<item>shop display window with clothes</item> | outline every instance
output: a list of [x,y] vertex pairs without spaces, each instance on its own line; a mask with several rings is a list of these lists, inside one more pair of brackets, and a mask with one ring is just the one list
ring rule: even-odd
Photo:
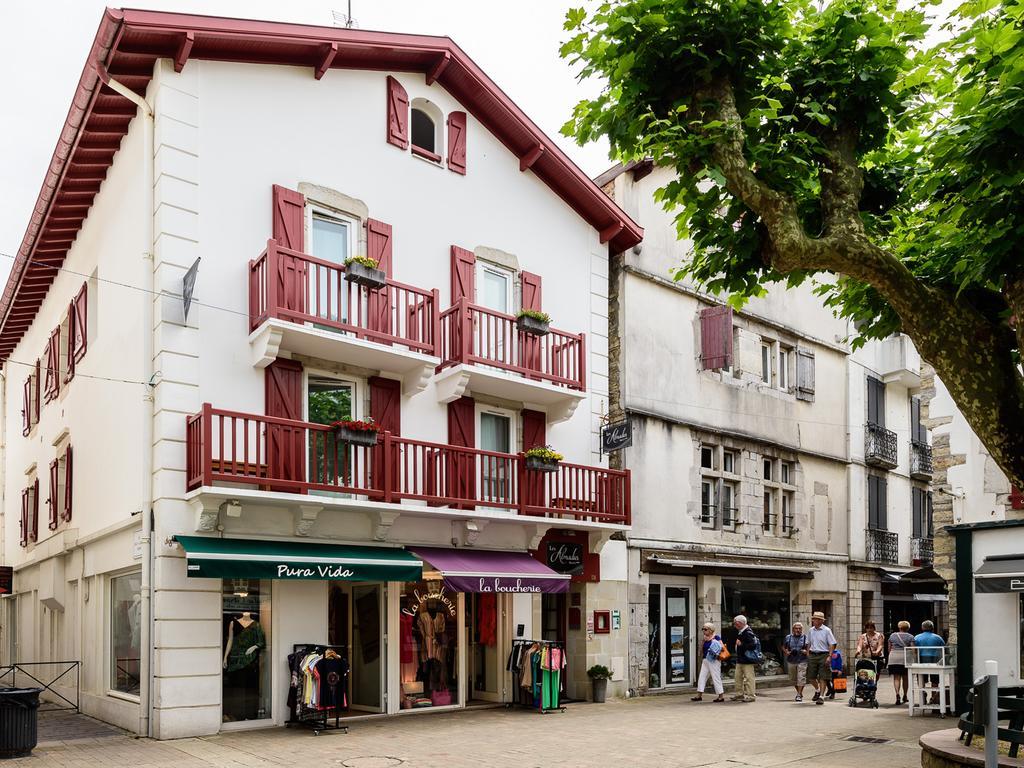
[[225,723],[270,718],[271,669],[268,663],[270,644],[270,629],[271,581],[256,579],[225,579],[223,583],[222,609],[223,665],[222,688],[222,718]]
[[[790,629],[790,584],[784,581],[729,579],[722,578],[722,637],[728,648],[733,651],[738,634],[732,623],[733,617],[741,614],[747,617],[748,624],[760,640],[765,662],[754,669],[757,676],[772,676],[785,674],[783,642]],[[735,673],[735,656],[722,664],[723,676],[734,677]]]
[[400,602],[400,658],[401,708],[412,709],[458,704],[458,595],[447,591],[440,580],[404,583]]

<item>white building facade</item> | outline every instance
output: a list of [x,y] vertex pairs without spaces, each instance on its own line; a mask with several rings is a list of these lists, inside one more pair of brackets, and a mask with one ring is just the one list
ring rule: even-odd
[[[4,597],[5,661],[82,660],[82,711],[132,730],[166,739],[283,723],[294,716],[290,655],[335,651],[349,672],[337,694],[348,716],[528,699],[505,663],[519,640],[554,641],[568,659],[561,696],[586,698],[589,665],[612,668],[612,694],[626,691],[626,542],[631,510],[629,472],[610,468],[597,443],[601,417],[608,409],[608,259],[639,242],[642,230],[559,152],[451,40],[148,12],[106,11],[64,135],[4,299],[0,347],[5,355],[4,563],[14,568],[13,595]],[[552,472],[529,468],[523,451],[548,444],[565,456]],[[540,336],[520,330],[520,309],[550,314],[550,328]],[[354,256],[368,256],[378,267],[355,280]],[[376,443],[360,445],[368,420],[378,428]],[[182,293],[193,297],[186,319]]]
[[633,472],[635,512],[629,533],[630,685],[641,693],[693,686],[700,666],[701,625],[708,620],[721,628],[726,641],[735,638],[731,617],[743,612],[761,639],[768,661],[758,672],[767,677],[785,675],[781,645],[793,622],[809,623],[811,611],[823,610],[838,638],[847,636],[847,587],[851,529],[850,509],[846,329],[808,288],[771,290],[737,312],[672,274],[689,257],[689,243],[678,240],[673,219],[654,198],[654,191],[670,181],[670,171],[642,163],[614,169],[596,181],[645,228],[644,242],[614,261],[610,292],[612,303],[612,419],[631,423],[632,445],[615,455],[616,464]]

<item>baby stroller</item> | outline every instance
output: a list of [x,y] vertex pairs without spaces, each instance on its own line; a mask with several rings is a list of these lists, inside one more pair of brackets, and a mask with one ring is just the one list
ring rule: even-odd
[[877,693],[877,667],[875,662],[869,659],[862,659],[857,661],[855,668],[855,686],[853,694],[849,697],[848,706],[857,707],[859,701],[865,703],[872,708],[878,708]]

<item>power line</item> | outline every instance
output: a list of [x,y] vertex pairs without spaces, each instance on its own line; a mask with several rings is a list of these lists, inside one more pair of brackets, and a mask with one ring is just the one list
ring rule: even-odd
[[[123,383],[139,385],[144,385],[148,382],[87,374],[76,371],[74,375],[75,379],[79,377],[106,382],[119,383]],[[35,368],[37,364],[36,362],[29,362],[19,361],[8,358],[2,362],[5,364],[9,363]]]

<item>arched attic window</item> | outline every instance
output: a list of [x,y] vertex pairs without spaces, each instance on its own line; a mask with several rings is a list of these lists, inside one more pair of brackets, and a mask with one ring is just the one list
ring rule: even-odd
[[443,114],[437,106],[425,99],[417,98],[411,102],[410,124],[412,152],[433,162],[440,163],[441,159],[440,149],[443,145]]

